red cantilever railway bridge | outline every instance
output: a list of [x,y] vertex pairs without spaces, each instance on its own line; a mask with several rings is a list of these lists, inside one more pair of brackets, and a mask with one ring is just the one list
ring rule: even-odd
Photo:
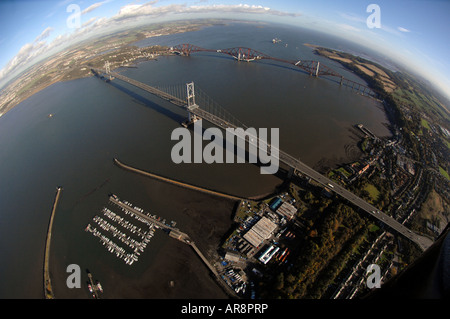
[[365,96],[376,97],[376,93],[371,89],[365,85],[359,83],[345,78],[342,75],[318,61],[306,60],[299,60],[297,61],[282,59],[270,56],[264,53],[259,52],[253,49],[244,47],[237,47],[225,49],[207,49],[190,44],[180,44],[170,48],[171,52],[190,57],[191,53],[202,52],[207,52],[225,54],[231,56],[237,60],[249,62],[260,60],[271,60],[292,65],[301,69],[311,75],[318,76],[329,76],[339,78],[339,83]]

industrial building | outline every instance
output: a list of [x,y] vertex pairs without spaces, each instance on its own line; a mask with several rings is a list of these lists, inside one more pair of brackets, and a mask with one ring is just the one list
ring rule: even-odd
[[271,202],[270,206],[269,206],[272,211],[276,212],[277,209],[281,206],[282,202],[281,198],[277,197]]
[[263,264],[267,264],[271,259],[279,250],[281,248],[271,245],[259,258],[259,259]]
[[289,220],[291,220],[295,215],[297,211],[297,209],[292,205],[286,202],[283,202],[281,206],[275,212],[285,217]]
[[231,261],[232,262],[239,262],[240,260],[240,255],[237,253],[229,251],[227,251],[224,258],[227,260]]
[[269,219],[265,217],[262,217],[243,237],[252,245],[255,247],[259,247],[260,244],[265,240],[269,239],[272,235],[277,226]]

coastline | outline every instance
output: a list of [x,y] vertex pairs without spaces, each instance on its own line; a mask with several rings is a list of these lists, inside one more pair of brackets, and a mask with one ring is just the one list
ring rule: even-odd
[[[116,55],[120,53],[127,54],[133,54],[133,44],[140,39],[136,39],[130,42],[126,42],[112,51],[103,54],[98,56],[91,57],[81,62],[78,66],[63,70],[59,70],[59,74],[53,75],[53,79],[29,90],[25,90],[26,93],[20,93],[21,89],[16,91],[14,98],[9,100],[5,104],[0,106],[0,117],[4,115],[19,104],[35,94],[49,87],[54,84],[79,79],[91,77],[92,73],[89,71],[91,67],[98,67],[101,65],[94,65],[93,59],[101,59],[107,55],[111,57],[112,53]],[[354,59],[340,57],[340,54],[344,54],[328,48],[324,48],[314,44],[304,43],[303,45],[314,49],[314,53],[335,61],[340,63],[350,71],[355,71],[349,65],[353,63],[356,58],[350,54],[346,54]],[[165,47],[154,46],[141,48],[147,55],[132,57],[119,63],[112,63],[112,69],[129,66],[132,63],[138,63],[146,61],[155,60],[155,56],[149,56],[147,50],[158,48],[163,50],[158,50],[156,57],[160,54],[170,54]],[[376,77],[379,73],[374,71],[361,66],[360,69],[366,75],[372,78]],[[20,78],[5,87],[2,91],[14,89],[12,87],[17,86],[17,82],[27,81],[25,79]],[[395,84],[388,78],[386,74],[382,74],[386,78],[386,85],[392,92],[395,88]],[[181,32],[189,32],[192,26],[196,30],[200,27],[205,27],[211,24],[188,26],[186,30]],[[72,72],[80,72],[80,70],[88,70],[88,73],[70,74]],[[178,29],[171,32],[167,32],[167,34],[181,33]],[[162,34],[155,34],[146,38],[158,37]],[[32,74],[38,72],[38,70],[32,70],[27,72]],[[85,48],[80,48],[79,51],[81,51]],[[89,49],[89,44],[85,46]],[[50,62],[41,62],[47,64]],[[15,100],[18,94],[19,98]],[[42,77],[46,78],[47,74]],[[37,78],[37,82],[41,81]]]
[[[28,93],[23,96],[21,96],[18,100],[13,102],[13,104],[7,106],[6,111],[5,109],[3,113],[0,113],[0,117],[4,115],[18,105],[29,98],[43,90],[57,83],[62,83],[80,79],[87,78],[94,76],[92,73],[91,74],[87,74],[78,76],[76,76],[66,79],[63,77],[61,77],[45,84],[45,85],[37,87],[32,90],[26,92]],[[148,61],[155,60],[153,59],[149,59]],[[118,68],[123,67],[121,66],[116,67]],[[141,62],[145,62],[143,61],[138,61]],[[7,104],[10,103],[9,101]]]
[[[32,66],[17,77],[13,79],[0,90],[0,118],[19,104],[35,94],[56,83],[68,81],[87,77],[91,76],[89,69],[98,65],[92,65],[95,61],[106,57],[111,58],[113,54],[117,56],[121,53],[125,55],[121,65],[116,67],[124,66],[142,57],[135,57],[133,52],[136,48],[133,44],[144,39],[199,30],[201,28],[212,25],[218,21],[213,19],[202,21],[198,20],[192,21],[175,21],[156,25],[160,26],[153,30],[148,30],[149,26],[154,26],[153,24],[135,28],[131,30],[122,31],[90,41],[85,41],[80,43],[43,60]],[[146,48],[141,48],[143,51],[154,46]],[[126,35],[126,39],[122,40],[124,35]]]

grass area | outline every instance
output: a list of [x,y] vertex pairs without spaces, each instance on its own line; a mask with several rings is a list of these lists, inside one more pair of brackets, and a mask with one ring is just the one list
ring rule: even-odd
[[[409,105],[413,105],[418,108],[418,110],[424,111],[429,114],[431,113],[439,116],[445,119],[450,119],[450,115],[446,112],[441,109],[438,105],[443,105],[437,99],[436,97],[423,94],[422,92],[417,92],[417,90],[412,87],[408,89],[396,89],[393,93],[393,97],[398,100],[402,104]],[[426,124],[422,121],[422,125],[428,129],[430,128],[423,125],[429,125],[425,120]]]
[[341,166],[338,170],[337,168],[337,171],[341,172],[343,175],[347,177],[347,178],[351,176],[351,173],[350,173],[342,167]]
[[443,140],[444,143],[447,147],[448,148],[450,149],[450,142],[448,140],[444,139]]
[[361,145],[362,151],[365,152],[366,152],[367,148],[367,147],[369,140],[368,138],[365,138]]
[[428,121],[422,118],[421,121],[421,125],[425,128],[429,130],[430,130],[430,127]]
[[450,180],[450,177],[448,173],[445,169],[440,166],[439,165],[439,170],[441,174],[449,180]]
[[370,224],[368,228],[369,232],[375,232],[379,230],[380,229],[377,225],[373,224]]
[[[236,218],[239,218],[243,220],[249,216],[253,216],[254,214],[253,212],[256,207],[257,203],[253,201],[241,201],[241,202],[236,212]],[[247,206],[250,205],[250,207]]]
[[378,197],[380,194],[379,190],[373,185],[371,184],[366,184],[364,188],[369,194],[372,200],[372,202],[376,201],[378,198]]
[[445,212],[445,208],[443,204],[443,200],[437,192],[433,189],[429,194],[426,199],[421,208],[419,216],[423,219],[425,220],[429,220],[436,219],[439,215],[444,213]]

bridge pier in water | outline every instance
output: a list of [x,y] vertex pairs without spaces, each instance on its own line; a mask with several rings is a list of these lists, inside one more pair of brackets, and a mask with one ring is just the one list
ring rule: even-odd
[[291,167],[290,167],[288,172],[287,177],[289,180],[292,179],[293,176],[297,173],[295,168]]
[[201,118],[196,115],[193,113],[191,111],[199,107],[196,103],[195,100],[195,89],[194,82],[186,83],[187,102],[188,120],[182,123],[183,127],[187,127],[191,124],[192,124],[201,119]]
[[[299,160],[288,154],[278,149],[279,154],[278,158],[280,162],[295,169],[312,180],[325,187],[330,186],[333,192],[358,207],[363,211],[372,216],[410,240],[416,243],[423,250],[431,246],[432,241],[413,232],[403,225],[391,217],[379,211],[374,206],[350,192],[327,177],[322,175]],[[212,104],[216,108],[211,111],[206,109],[204,104],[197,105],[195,100],[194,83],[187,83],[187,99],[184,97],[178,97],[151,86],[124,76],[118,73],[112,71],[108,72],[104,70],[93,68],[92,70],[98,73],[105,73],[117,79],[121,80],[157,96],[175,105],[183,108],[187,110],[189,114],[189,119],[194,121],[202,118],[218,127],[229,128],[246,127],[244,124],[228,113],[224,109]],[[349,89],[351,82],[353,88],[357,83],[356,91],[361,92],[362,85],[349,79],[345,79],[345,84]],[[319,75],[328,75],[337,76],[333,73],[327,73],[328,68],[323,65]],[[307,69],[313,69],[318,66],[309,64]],[[202,93],[200,97],[202,100]]]

